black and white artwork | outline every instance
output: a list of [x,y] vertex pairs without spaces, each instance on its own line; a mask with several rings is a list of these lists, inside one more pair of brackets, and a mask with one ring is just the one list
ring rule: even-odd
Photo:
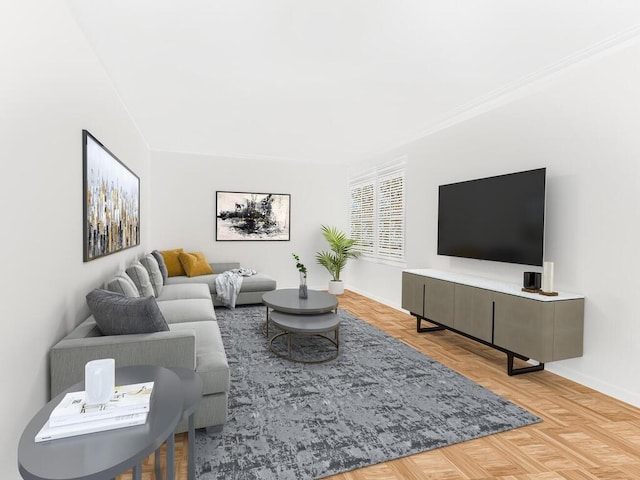
[[256,193],[216,191],[216,241],[290,241],[290,194]]

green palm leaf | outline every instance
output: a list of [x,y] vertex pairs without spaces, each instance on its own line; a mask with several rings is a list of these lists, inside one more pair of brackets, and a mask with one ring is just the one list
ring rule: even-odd
[[321,227],[323,235],[330,247],[330,251],[321,251],[316,254],[316,259],[318,263],[326,268],[336,282],[340,279],[340,273],[344,268],[349,258],[358,258],[359,252],[355,250],[356,240],[350,239],[342,232],[335,227],[322,225]]

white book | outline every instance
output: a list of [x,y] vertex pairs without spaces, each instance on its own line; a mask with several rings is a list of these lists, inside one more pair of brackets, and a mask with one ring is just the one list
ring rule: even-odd
[[86,434],[111,430],[144,424],[147,420],[148,412],[143,413],[124,415],[111,418],[54,427],[52,427],[48,420],[35,437],[35,442],[41,442]]
[[128,414],[149,412],[151,395],[153,390],[153,381],[140,383],[116,386],[111,400],[105,404],[93,405],[87,405],[85,401],[85,391],[79,391],[67,393],[51,413],[49,419],[50,426],[62,426],[111,418]]

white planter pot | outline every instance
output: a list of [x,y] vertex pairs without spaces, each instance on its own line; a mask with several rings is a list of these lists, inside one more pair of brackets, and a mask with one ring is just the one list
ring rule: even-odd
[[329,280],[328,292],[335,295],[339,295],[344,293],[344,284],[342,280],[337,281],[331,280],[330,282]]

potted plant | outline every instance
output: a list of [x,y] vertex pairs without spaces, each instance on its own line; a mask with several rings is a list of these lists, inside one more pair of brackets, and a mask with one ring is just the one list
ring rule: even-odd
[[356,248],[356,240],[348,238],[345,233],[334,227],[322,225],[322,233],[329,245],[331,251],[323,251],[317,252],[316,257],[317,262],[326,268],[333,278],[329,283],[328,292],[334,294],[342,294],[344,291],[344,284],[340,277],[341,272],[350,258],[356,258],[360,255]]

